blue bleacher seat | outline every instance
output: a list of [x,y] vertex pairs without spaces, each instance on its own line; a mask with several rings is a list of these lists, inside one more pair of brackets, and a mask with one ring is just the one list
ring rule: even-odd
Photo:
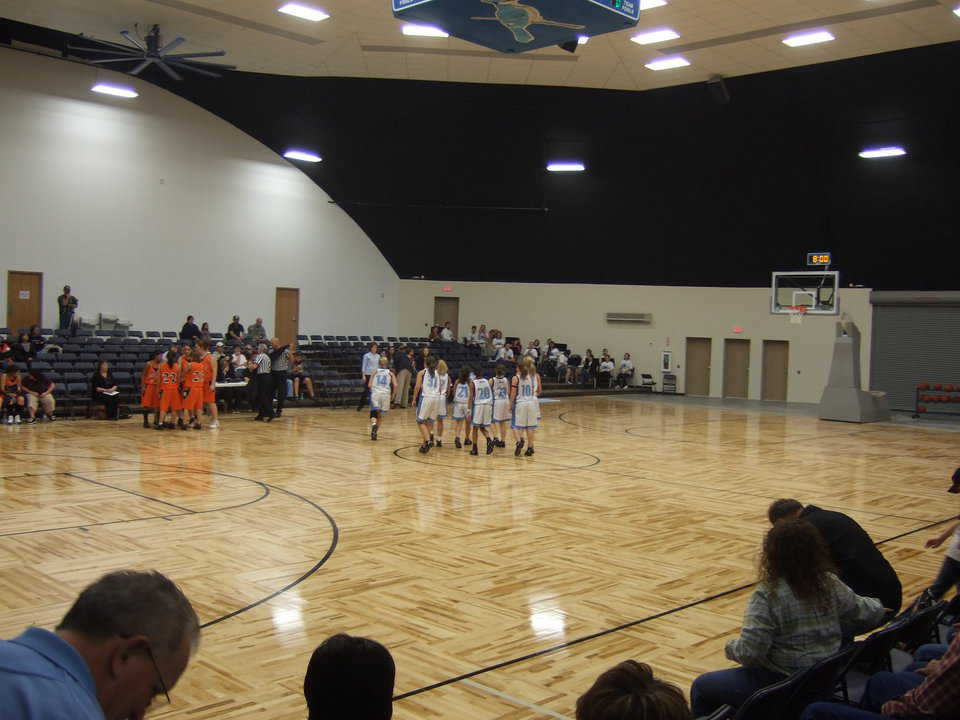
[[34,361],[32,364],[32,368],[36,370],[43,371],[49,371],[53,369],[51,364],[47,362],[41,361]]
[[140,337],[127,337],[123,339],[123,344],[128,345],[132,344],[135,345],[140,343]]
[[219,339],[223,339],[224,335],[220,332],[211,332],[210,334],[210,338],[215,340]]
[[41,334],[45,336],[51,336],[53,335],[55,331],[51,328],[41,328]]
[[144,334],[143,335],[143,331],[137,330],[130,330],[126,332],[129,337],[143,338]]
[[159,331],[152,330],[154,331],[145,331],[145,337],[150,338],[157,338],[161,337],[161,335]]
[[162,337],[165,338],[172,338],[174,339],[178,337],[178,333],[177,333],[173,331],[163,331],[162,333]]

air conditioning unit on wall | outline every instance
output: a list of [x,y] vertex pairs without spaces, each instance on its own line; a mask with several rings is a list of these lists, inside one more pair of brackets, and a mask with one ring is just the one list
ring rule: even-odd
[[638,324],[644,324],[648,325],[652,323],[652,313],[629,313],[609,312],[605,314],[607,322],[631,323]]

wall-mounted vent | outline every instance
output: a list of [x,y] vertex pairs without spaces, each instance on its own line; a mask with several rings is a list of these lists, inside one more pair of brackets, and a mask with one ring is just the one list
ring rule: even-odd
[[652,323],[652,313],[627,313],[609,312],[605,314],[607,322],[629,323],[640,324],[644,324],[648,325]]

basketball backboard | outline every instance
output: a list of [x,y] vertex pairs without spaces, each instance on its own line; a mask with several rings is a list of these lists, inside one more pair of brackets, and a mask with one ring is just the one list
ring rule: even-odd
[[804,307],[807,315],[835,315],[839,313],[838,291],[839,283],[839,271],[798,271],[794,272],[772,272],[771,295],[771,314],[791,314],[798,307]]

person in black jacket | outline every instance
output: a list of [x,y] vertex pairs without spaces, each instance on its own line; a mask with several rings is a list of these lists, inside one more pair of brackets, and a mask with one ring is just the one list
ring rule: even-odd
[[187,316],[186,321],[180,332],[180,339],[184,341],[192,341],[197,340],[203,337],[200,328],[194,323],[194,316]]
[[902,586],[897,574],[866,532],[856,521],[843,513],[827,510],[811,505],[806,506],[794,499],[779,499],[772,503],[768,510],[768,518],[773,524],[786,519],[802,519],[816,527],[826,542],[837,570],[839,578],[858,595],[880,599],[885,607],[896,615],[902,604]]
[[99,403],[104,405],[106,414],[105,419],[114,421],[118,420],[119,396],[119,389],[110,371],[108,361],[100,361],[96,370],[93,374],[90,381],[92,403]]

